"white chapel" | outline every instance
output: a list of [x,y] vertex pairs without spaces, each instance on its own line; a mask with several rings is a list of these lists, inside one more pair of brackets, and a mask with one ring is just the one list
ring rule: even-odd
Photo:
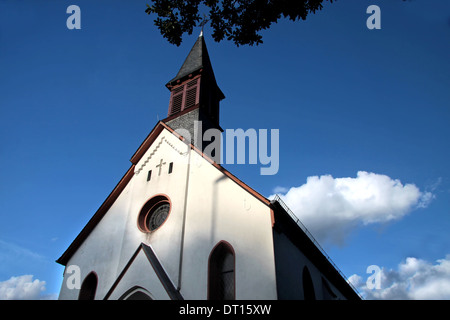
[[[215,161],[217,154],[204,153],[206,146],[179,133],[181,128],[194,137],[194,122],[201,122],[203,131],[213,128],[223,131],[219,124],[219,103],[225,97],[216,82],[204,38],[201,33],[176,76],[165,85],[171,92],[167,119],[158,122],[131,158],[131,166],[87,224],[57,261],[66,268],[59,299],[102,300],[130,299],[149,300],[193,300],[316,299],[361,299],[310,234],[280,199],[269,200],[239,179]],[[80,286],[69,285],[75,271],[79,272]]]

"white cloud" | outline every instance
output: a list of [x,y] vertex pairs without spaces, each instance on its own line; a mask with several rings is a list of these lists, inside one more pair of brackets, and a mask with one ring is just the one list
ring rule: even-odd
[[27,300],[50,299],[54,299],[57,297],[54,295],[45,295],[41,294],[45,291],[46,282],[37,279],[33,280],[33,275],[21,275],[23,276],[12,277],[6,281],[0,282],[0,300]]
[[403,184],[398,180],[384,175],[359,171],[356,178],[347,177],[343,178],[334,178],[330,175],[308,177],[306,183],[298,187],[293,187],[279,196],[299,218],[302,222],[320,242],[331,241],[342,245],[351,230],[360,225],[366,225],[376,223],[381,223],[399,219],[414,209],[426,207],[435,196],[430,192],[422,192],[413,184]]
[[437,260],[435,264],[430,263],[425,260],[409,257],[399,265],[397,270],[387,270],[383,268],[381,271],[381,282],[380,289],[368,289],[364,280],[361,276],[355,274],[349,277],[349,281],[353,284],[366,299],[381,299],[385,300],[408,299],[418,300],[443,299],[450,299],[450,254],[446,258]]
[[363,286],[364,282],[363,278],[360,276],[356,274],[354,274],[347,279],[355,288],[359,288]]

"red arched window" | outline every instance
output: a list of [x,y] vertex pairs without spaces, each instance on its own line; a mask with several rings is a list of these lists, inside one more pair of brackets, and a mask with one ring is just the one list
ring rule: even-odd
[[78,300],[94,300],[97,287],[98,280],[96,274],[92,271],[84,280],[81,286],[79,294]]
[[235,256],[234,251],[231,245],[224,241],[220,241],[212,251],[209,258],[208,275],[208,299],[213,300],[235,300]]

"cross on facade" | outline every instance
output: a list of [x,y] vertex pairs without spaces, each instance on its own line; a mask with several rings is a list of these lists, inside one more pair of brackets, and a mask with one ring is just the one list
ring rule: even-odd
[[156,165],[156,167],[159,167],[159,171],[158,176],[160,176],[161,170],[163,168],[161,167],[167,163],[162,161],[164,160],[162,159],[161,158],[160,163],[159,165]]

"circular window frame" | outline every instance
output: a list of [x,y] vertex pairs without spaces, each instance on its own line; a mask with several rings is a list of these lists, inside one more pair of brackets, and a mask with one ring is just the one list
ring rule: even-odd
[[[146,233],[151,233],[156,231],[162,227],[168,219],[171,212],[172,207],[170,199],[166,195],[162,194],[159,194],[154,196],[145,203],[142,207],[139,213],[137,221],[137,225],[140,231]],[[151,230],[148,226],[148,221],[151,216],[151,213],[162,204],[169,204],[169,210],[166,217],[162,223],[157,227]]]

